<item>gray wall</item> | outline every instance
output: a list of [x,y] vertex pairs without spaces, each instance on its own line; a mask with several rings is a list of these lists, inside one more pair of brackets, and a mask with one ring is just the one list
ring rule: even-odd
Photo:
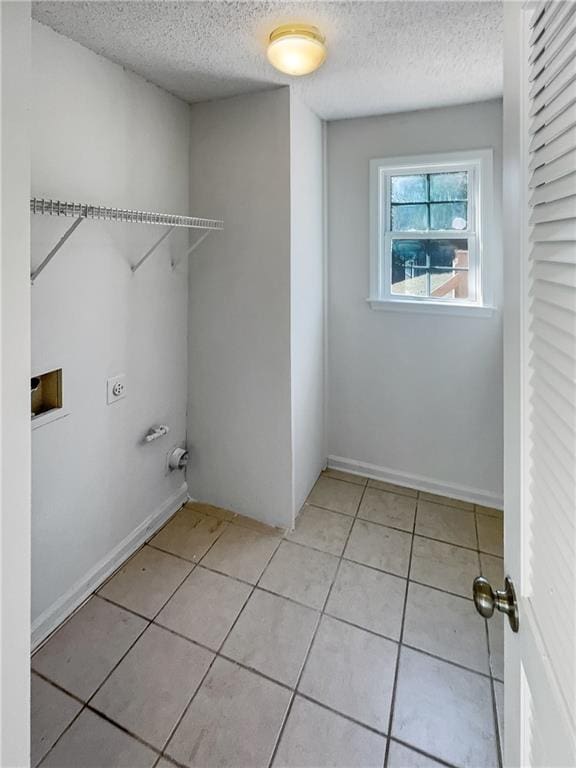
[[[84,222],[32,287],[32,366],[34,374],[63,367],[64,417],[33,430],[33,628],[38,640],[138,544],[148,531],[185,499],[186,487],[181,471],[166,477],[165,464],[169,445],[185,440],[186,402],[187,262],[172,273],[168,254],[179,257],[187,245],[186,232],[176,231],[134,276],[129,265],[139,259],[165,229],[153,226]],[[188,174],[189,108],[185,103],[42,25],[33,22],[32,191],[37,196],[184,214],[189,210]],[[32,216],[32,262],[38,264],[72,221]],[[106,404],[106,378],[122,372],[126,374],[128,397],[110,406]],[[142,439],[151,424],[166,423],[172,428],[169,438],[143,446]]]
[[0,452],[0,599],[2,619],[0,629],[0,766],[28,766],[30,759],[30,454],[29,401],[30,355],[29,209],[30,177],[30,2],[2,2],[0,6],[0,83],[2,128],[0,136],[0,153],[2,173],[0,203],[0,347],[1,355],[0,410],[1,441]]
[[211,235],[190,260],[188,441],[192,456],[187,475],[191,495],[272,524],[289,527],[293,519],[292,494],[290,324],[290,91],[286,88],[192,106],[191,113],[191,208],[225,220],[225,231]]
[[323,128],[321,120],[299,99],[292,94],[291,103],[291,176],[290,180],[291,198],[291,342],[293,461],[294,483],[294,512],[298,512],[324,465],[326,456],[324,434],[324,287],[323,216]]
[[[396,481],[425,485],[451,494],[499,504],[502,497],[502,259],[500,247],[501,201],[502,108],[500,100],[442,109],[328,123],[329,311],[329,359],[328,454],[357,463],[358,468]],[[494,238],[494,284],[497,312],[490,318],[444,316],[371,310],[365,300],[369,294],[369,160],[373,158],[480,148],[494,148]]]

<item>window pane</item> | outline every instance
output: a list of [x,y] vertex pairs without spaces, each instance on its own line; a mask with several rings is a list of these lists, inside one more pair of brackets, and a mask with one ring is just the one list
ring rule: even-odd
[[460,240],[428,240],[424,239],[404,240],[396,239],[392,241],[391,278],[391,291],[393,295],[402,295],[449,299],[468,299],[468,241],[464,239]]
[[463,230],[467,228],[467,203],[463,202],[457,202],[455,203],[432,203],[430,206],[430,229],[435,230]]
[[403,203],[426,202],[428,199],[427,176],[423,175],[404,175],[391,177],[391,201],[397,203]]
[[404,204],[402,205],[392,205],[392,217],[391,227],[393,231],[424,231],[428,230],[428,207],[426,204],[416,205],[409,204],[409,205]]
[[430,174],[429,178],[430,182],[430,201],[436,201],[446,202],[453,201],[467,201],[468,173],[464,171],[462,172],[455,172],[435,174]]

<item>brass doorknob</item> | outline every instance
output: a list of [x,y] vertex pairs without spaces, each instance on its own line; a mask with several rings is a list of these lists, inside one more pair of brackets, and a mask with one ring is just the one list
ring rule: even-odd
[[495,608],[499,611],[505,613],[508,617],[512,631],[517,632],[519,627],[518,609],[515,591],[512,581],[509,577],[505,577],[505,589],[502,591],[494,591],[488,580],[480,576],[474,579],[473,586],[473,593],[474,601],[477,611],[485,618],[491,618],[494,612]]

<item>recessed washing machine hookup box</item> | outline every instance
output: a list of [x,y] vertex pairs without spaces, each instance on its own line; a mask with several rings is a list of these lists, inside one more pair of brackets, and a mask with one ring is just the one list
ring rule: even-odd
[[58,369],[31,377],[31,416],[34,418],[45,413],[62,407],[62,369]]

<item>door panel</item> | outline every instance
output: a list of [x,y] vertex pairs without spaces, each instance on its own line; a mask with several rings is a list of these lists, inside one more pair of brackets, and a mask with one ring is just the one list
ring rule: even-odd
[[546,0],[536,4],[505,3],[505,257],[505,564],[518,592],[520,626],[517,636],[506,628],[505,649],[505,765],[576,768],[576,3]]

